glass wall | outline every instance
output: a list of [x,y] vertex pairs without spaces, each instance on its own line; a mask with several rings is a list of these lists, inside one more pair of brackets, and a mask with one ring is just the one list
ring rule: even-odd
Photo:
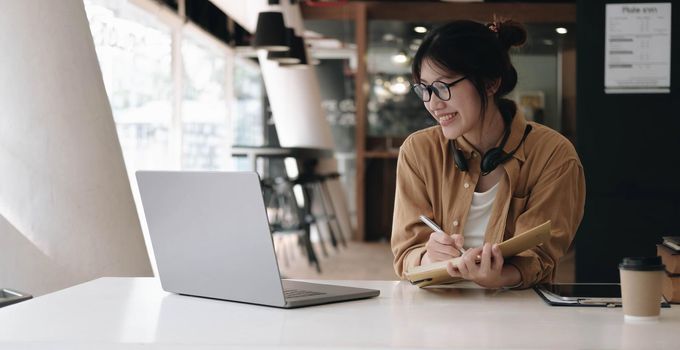
[[[256,60],[236,57],[232,49],[189,22],[183,21],[175,14],[152,11],[138,7],[127,0],[84,0],[85,7],[128,171],[131,175],[136,169],[250,169],[244,158],[230,159],[231,145],[261,146],[265,144],[265,92],[260,70]],[[164,5],[150,1],[144,8],[160,8]]]
[[[369,94],[367,136],[371,138],[402,138],[415,131],[435,124],[423,106],[411,91],[409,84],[412,79],[410,73],[411,61],[428,30],[435,27],[441,23],[411,23],[402,21],[372,20],[369,24],[367,59],[368,78],[370,86]],[[527,29],[529,33],[528,42],[521,48],[511,50],[511,58],[519,76],[518,83],[515,89],[508,97],[516,101],[524,112],[527,119],[543,123],[557,130],[561,130],[560,88],[560,73],[559,59],[564,37],[554,31],[555,25],[528,25]],[[380,149],[382,145],[378,141],[376,147]],[[370,141],[367,147],[371,147]]]
[[[234,74],[233,78],[234,96],[232,108],[232,121],[231,126],[234,137],[232,144],[236,146],[258,147],[267,145],[266,134],[266,96],[264,84],[259,66],[256,59],[252,59],[243,57],[236,57],[234,63]],[[232,167],[237,170],[252,170],[252,165],[247,157],[234,157],[232,160]]]
[[411,60],[415,53],[425,34],[413,31],[413,26],[409,23],[401,21],[370,20],[368,30],[367,65],[367,78],[369,86],[367,125],[367,150],[380,150],[395,151],[400,145],[402,140],[412,132],[434,125],[434,120],[428,116],[421,101],[411,92]]
[[234,138],[233,145],[250,146],[262,146],[266,143],[264,138],[265,132],[265,91],[264,84],[259,66],[257,62],[247,58],[242,58],[236,57],[234,67],[234,103],[232,123],[232,127]]
[[181,47],[183,67],[182,90],[182,169],[226,169],[229,164],[229,152],[226,85],[227,74],[226,69],[226,58],[223,52],[195,35],[184,34]]
[[306,34],[314,67],[319,83],[322,108],[330,125],[335,147],[335,156],[338,166],[338,171],[341,175],[340,180],[347,195],[347,203],[352,220],[356,220],[356,118],[355,89],[355,79],[357,64],[355,38],[355,22],[347,20],[304,20]]
[[173,89],[171,43],[171,28],[151,15],[125,1],[85,0],[85,6],[104,81],[118,131],[120,142],[128,169],[147,168],[163,168],[173,164],[169,132],[172,124],[173,108]]
[[[264,90],[258,65],[235,58],[233,50],[189,21],[181,20],[177,14],[152,0],[134,0],[144,8],[133,4],[128,0],[83,0],[124,157],[140,219],[143,223],[142,208],[134,172],[140,169],[249,169],[249,164],[242,158],[231,161],[231,143],[262,145],[264,137]],[[149,256],[154,256],[145,226],[142,226]]]

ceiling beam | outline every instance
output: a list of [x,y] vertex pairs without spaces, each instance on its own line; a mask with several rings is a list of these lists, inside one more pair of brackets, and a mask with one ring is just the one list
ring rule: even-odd
[[[567,24],[576,22],[576,3],[460,3],[438,2],[376,2],[368,1],[363,3],[366,7],[368,20],[397,20],[419,22],[426,22],[447,21],[461,19],[468,19],[483,22],[491,21],[495,15],[510,18],[523,23],[546,23]],[[325,20],[353,20],[354,7],[361,2],[352,2],[338,7],[311,7],[302,2],[301,7],[302,14],[304,19]]]
[[355,20],[355,13],[357,6],[357,2],[347,3],[341,6],[308,6],[305,2],[301,2],[300,5],[301,12],[304,19],[321,20]]

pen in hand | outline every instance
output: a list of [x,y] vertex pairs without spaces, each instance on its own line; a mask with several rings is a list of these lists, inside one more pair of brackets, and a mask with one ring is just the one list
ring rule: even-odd
[[[419,217],[421,221],[431,228],[433,230],[436,232],[440,232],[444,233],[444,231],[435,223],[427,217],[423,215],[420,215]],[[463,254],[465,253],[465,249],[456,246],[457,249]]]

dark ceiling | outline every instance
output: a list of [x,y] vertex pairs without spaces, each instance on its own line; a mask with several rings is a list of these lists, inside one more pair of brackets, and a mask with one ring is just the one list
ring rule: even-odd
[[[423,38],[425,34],[416,33],[413,28],[421,25],[431,29],[442,23],[433,23],[421,22],[417,23],[391,20],[371,20],[369,24],[369,46],[402,46],[406,48],[416,39]],[[556,54],[563,45],[571,45],[575,36],[575,28],[573,24],[560,25],[568,30],[567,35],[560,35],[554,29],[559,26],[552,24],[531,24],[526,26],[529,34],[527,42],[518,52],[528,54]],[[337,39],[344,43],[355,43],[354,21],[324,20],[305,20],[305,28],[321,34],[326,37]],[[390,39],[390,35],[396,39],[390,40],[384,39]]]

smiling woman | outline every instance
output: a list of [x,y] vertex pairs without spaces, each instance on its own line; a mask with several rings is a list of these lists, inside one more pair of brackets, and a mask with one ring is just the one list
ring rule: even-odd
[[[483,24],[471,21],[454,21],[432,30],[423,41],[414,57],[412,69],[414,91],[439,125],[412,133],[401,147],[397,167],[397,180],[392,235],[392,247],[395,254],[395,270],[401,277],[411,267],[447,260],[461,255],[460,247],[468,248],[457,266],[449,264],[448,271],[451,276],[465,278],[487,288],[523,287],[554,280],[558,262],[570,245],[582,217],[585,198],[584,174],[579,158],[570,142],[554,130],[533,122],[527,122],[513,101],[504,98],[517,84],[518,76],[508,54],[509,49],[526,42],[527,34],[522,24],[509,20]],[[547,220],[553,221],[550,242],[504,260],[497,244]],[[420,215],[425,215],[440,225],[445,232],[434,232],[418,220]]]

